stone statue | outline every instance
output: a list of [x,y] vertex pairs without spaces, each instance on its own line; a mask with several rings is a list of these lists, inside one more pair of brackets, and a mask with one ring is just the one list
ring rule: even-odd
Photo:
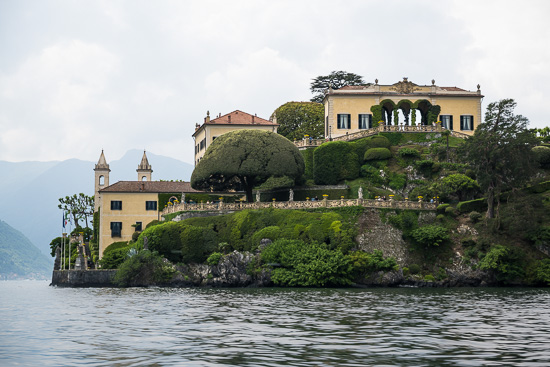
[[60,267],[61,261],[61,248],[58,246],[56,249],[55,253],[54,270],[60,270],[61,266]]
[[363,199],[363,190],[361,186],[360,186],[358,190],[358,197],[359,199]]
[[186,194],[184,193],[182,193],[181,198],[181,203],[185,203],[185,198]]
[[290,202],[294,201],[294,193],[293,189],[290,189],[289,194],[289,200]]
[[260,193],[258,190],[256,193],[256,202],[260,202]]
[[147,236],[144,236],[143,247],[144,250],[148,250],[148,240]]

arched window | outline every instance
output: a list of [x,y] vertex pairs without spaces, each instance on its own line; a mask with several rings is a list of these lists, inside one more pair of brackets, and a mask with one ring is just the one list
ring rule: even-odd
[[142,176],[142,180],[141,178],[142,181],[147,181],[147,176]]
[[99,177],[99,185],[102,186],[103,186],[105,181],[105,177],[102,175],[100,176]]

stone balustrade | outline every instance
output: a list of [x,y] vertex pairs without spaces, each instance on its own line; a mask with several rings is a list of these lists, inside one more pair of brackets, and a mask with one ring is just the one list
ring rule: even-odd
[[[332,138],[332,141],[351,141],[375,135],[381,132],[394,132],[417,133],[428,133],[432,132],[436,133],[440,133],[446,130],[440,124],[430,125],[417,125],[409,126],[401,124],[403,125],[381,125],[368,129],[363,130],[356,132],[335,137]],[[308,139],[307,138],[293,142],[300,149],[304,149],[318,146],[329,140],[325,139]],[[468,138],[470,135],[457,131],[451,130],[451,135],[460,138]]]
[[436,210],[437,203],[426,202],[422,201],[403,201],[391,200],[383,201],[371,199],[351,199],[329,200],[325,199],[317,201],[282,201],[245,203],[247,202],[227,203],[222,202],[206,204],[204,203],[180,203],[166,207],[161,213],[161,216],[184,211],[234,211],[248,209],[265,209],[269,208],[286,209],[302,209],[331,208],[353,206],[362,206],[368,208],[412,209],[413,210]]

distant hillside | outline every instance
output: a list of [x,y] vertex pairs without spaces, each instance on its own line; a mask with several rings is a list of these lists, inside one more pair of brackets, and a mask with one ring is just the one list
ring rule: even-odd
[[20,232],[11,227],[5,222],[0,219],[0,279],[4,280],[9,279],[50,279],[53,268],[49,259]]
[[[49,254],[49,244],[51,240],[61,234],[62,213],[58,208],[58,198],[82,192],[88,195],[94,195],[94,173],[93,169],[96,162],[69,159],[61,162],[6,162],[0,161],[0,167],[6,174],[0,182],[0,217],[11,226],[25,234],[31,242],[45,254]],[[193,169],[193,165],[171,158],[162,156],[147,152],[148,159],[153,169],[153,180],[189,180]],[[143,154],[143,150],[130,150],[119,160],[110,161],[107,151],[106,157],[111,169],[110,178],[110,184],[122,180],[137,180],[136,170],[141,160]]]

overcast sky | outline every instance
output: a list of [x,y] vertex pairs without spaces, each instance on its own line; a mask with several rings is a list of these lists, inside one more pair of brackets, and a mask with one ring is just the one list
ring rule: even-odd
[[532,127],[550,126],[547,110],[550,96],[550,1],[387,0],[383,1],[294,0],[242,1],[126,1],[0,0],[0,160],[14,161],[79,159],[97,161],[103,148],[108,161],[119,159],[128,149],[142,149],[193,163],[193,126],[203,121],[207,110],[214,115],[239,109],[268,119],[274,110],[284,102],[309,100],[311,79],[338,69],[361,74],[368,83],[378,78],[380,84],[392,84],[406,77],[416,84],[430,84],[433,78],[438,86],[455,86],[474,91],[478,82],[484,95],[483,108],[490,102],[512,97],[519,103],[516,112],[529,118]]

